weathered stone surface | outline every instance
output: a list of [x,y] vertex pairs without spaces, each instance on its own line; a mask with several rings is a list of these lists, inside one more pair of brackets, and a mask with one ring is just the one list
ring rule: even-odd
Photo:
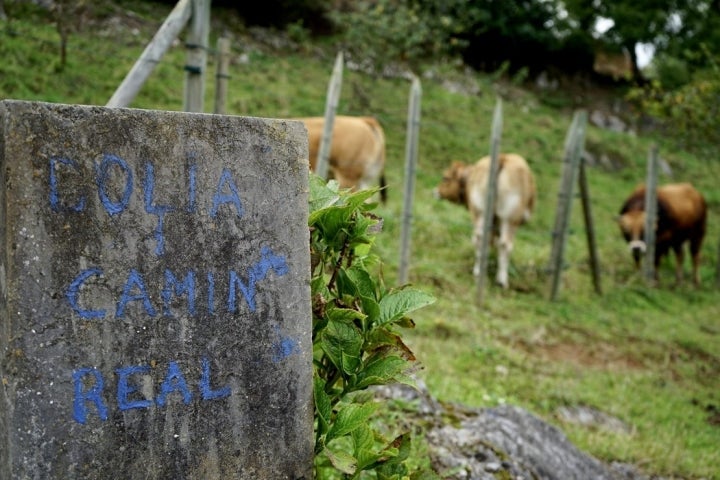
[[617,463],[607,465],[583,452],[571,443],[562,431],[519,407],[507,405],[484,409],[454,404],[442,404],[432,397],[422,381],[418,380],[417,390],[400,384],[375,388],[376,394],[381,398],[401,399],[414,405],[414,414],[410,412],[405,422],[422,425],[433,467],[443,478],[459,480],[495,480],[500,478],[518,480],[664,480],[660,477],[644,475],[633,465]]
[[0,478],[5,479],[295,479],[312,477],[312,390],[307,191],[307,137],[300,123],[276,120],[9,101],[1,101],[0,112]]

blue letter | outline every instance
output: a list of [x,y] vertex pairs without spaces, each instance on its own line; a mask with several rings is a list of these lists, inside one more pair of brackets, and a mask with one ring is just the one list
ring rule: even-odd
[[265,278],[269,270],[273,270],[278,276],[282,276],[286,274],[288,270],[284,257],[274,255],[269,247],[262,247],[261,252],[261,259],[248,270],[248,281],[246,285],[239,279],[234,271],[230,270],[228,305],[228,311],[232,313],[237,313],[236,300],[236,287],[241,290],[248,304],[250,311],[255,312],[255,286],[257,282]]
[[167,212],[173,211],[172,206],[162,205],[153,205],[154,187],[154,167],[152,163],[148,162],[146,164],[146,172],[144,188],[144,197],[145,211],[150,214],[154,214],[158,216],[158,224],[155,230],[155,236],[157,243],[155,253],[157,255],[162,255],[164,252],[164,238],[163,234],[164,216]]
[[137,408],[148,408],[153,404],[151,400],[146,399],[142,400],[128,401],[128,395],[137,391],[136,387],[128,384],[128,377],[133,374],[140,373],[145,373],[150,370],[150,366],[132,366],[117,369],[116,372],[119,377],[117,394],[118,406],[121,411]]
[[191,401],[192,395],[187,386],[185,379],[176,362],[171,361],[168,367],[168,372],[161,386],[161,393],[156,399],[157,405],[164,406],[166,402],[166,396],[174,391],[178,391],[182,393],[184,403],[187,404]]
[[163,312],[165,316],[171,316],[169,305],[173,291],[176,296],[179,296],[185,293],[188,297],[188,310],[191,315],[195,316],[195,273],[191,270],[186,276],[183,283],[180,283],[173,273],[168,269],[165,270],[165,286],[162,292],[163,302]]
[[[130,301],[142,300],[146,311],[152,318],[157,314],[150,302],[145,285],[139,273],[134,269],[132,269],[129,275],[123,290],[123,294],[118,302],[116,310],[116,317],[119,318],[123,317],[126,304]],[[140,293],[136,295],[130,295],[133,286],[140,290]]]
[[[93,402],[97,408],[100,419],[104,421],[108,419],[108,410],[101,396],[104,383],[102,375],[96,368],[82,368],[73,372],[74,390],[74,419],[81,424],[85,424],[87,417],[87,411],[85,403],[89,401]],[[83,383],[82,378],[90,373],[95,379],[95,384],[87,391],[83,392]]]
[[104,317],[106,312],[105,310],[84,310],[77,304],[78,300],[79,291],[83,283],[91,276],[100,276],[104,272],[99,268],[95,267],[82,271],[72,282],[66,292],[66,297],[72,309],[82,318],[88,319]]
[[231,395],[231,389],[229,385],[219,390],[212,390],[210,386],[210,364],[207,358],[202,358],[202,376],[199,385],[203,400],[209,400],[227,397]]
[[[97,176],[98,192],[102,203],[106,210],[111,216],[120,213],[127,208],[133,187],[133,178],[131,170],[125,161],[115,155],[105,154],[101,163],[97,167]],[[115,203],[110,200],[106,191],[106,184],[109,178],[109,170],[112,165],[117,165],[126,174],[126,183],[124,192],[122,198],[119,202]]]
[[61,205],[57,189],[57,183],[56,164],[59,163],[71,166],[77,169],[77,163],[71,160],[63,158],[51,157],[49,165],[49,175],[50,197],[50,202],[51,208],[54,212],[69,211],[79,212],[83,210],[85,206],[85,197],[81,196],[77,203],[73,206],[67,207]]
[[[216,217],[219,205],[223,203],[233,203],[237,210],[238,217],[241,218],[243,214],[243,208],[239,196],[238,189],[234,182],[228,169],[224,169],[218,184],[216,192],[213,198],[213,205],[210,212],[212,218]],[[220,194],[226,183],[232,192],[229,194]]]

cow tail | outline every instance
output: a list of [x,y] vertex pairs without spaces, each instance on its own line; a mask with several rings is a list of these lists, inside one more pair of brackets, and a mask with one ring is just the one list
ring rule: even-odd
[[380,177],[379,181],[380,187],[380,192],[381,202],[386,205],[388,196],[387,193],[387,186],[384,172],[383,172]]

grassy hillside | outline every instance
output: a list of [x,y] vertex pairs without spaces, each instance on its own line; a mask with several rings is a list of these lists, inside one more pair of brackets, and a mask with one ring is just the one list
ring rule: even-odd
[[[587,136],[588,149],[613,155],[621,169],[592,166],[587,170],[602,270],[603,296],[593,293],[581,207],[575,200],[559,300],[550,303],[546,273],[560,177],[563,142],[575,107],[584,107],[594,99],[557,92],[536,94],[482,75],[461,73],[448,66],[436,66],[423,76],[420,153],[413,220],[411,283],[438,296],[437,304],[416,313],[417,328],[406,337],[424,367],[420,374],[438,399],[485,407],[510,402],[524,407],[562,428],[581,448],[605,460],[634,463],[650,473],[687,478],[720,479],[720,294],[714,285],[718,251],[720,199],[718,158],[700,158],[674,148],[665,139],[614,133],[590,126]],[[58,34],[41,12],[18,11],[12,3],[6,7],[13,20],[0,25],[0,98],[105,105],[170,8],[159,7],[107,7],[104,18],[88,23],[70,38],[68,65],[59,70]],[[451,159],[472,161],[487,154],[493,107],[498,93],[504,98],[504,129],[501,150],[524,154],[535,171],[539,192],[536,216],[519,232],[512,258],[510,291],[491,286],[482,307],[475,305],[469,215],[463,208],[433,199],[432,191]],[[645,177],[645,161],[652,142],[659,143],[661,156],[672,169],[672,176],[661,176],[661,182],[692,181],[705,195],[711,209],[701,268],[702,286],[696,289],[688,282],[671,289],[674,258],[662,265],[660,288],[648,288],[635,270],[613,218],[631,189]],[[331,47],[301,43],[274,49],[242,28],[228,12],[215,11],[213,38],[226,27],[232,32],[234,57],[227,110],[232,114],[271,117],[322,115],[326,89],[335,54]],[[396,285],[402,201],[406,114],[410,82],[402,79],[378,79],[346,69],[339,114],[375,114],[387,130],[389,203],[378,208],[385,226],[376,246],[385,263],[383,273],[388,285]],[[178,110],[182,109],[184,52],[180,41],[158,66],[132,107]],[[589,406],[623,421],[629,428],[617,431],[601,426],[582,426],[561,420],[557,409],[566,406]],[[214,64],[211,58],[205,110],[212,111]]]

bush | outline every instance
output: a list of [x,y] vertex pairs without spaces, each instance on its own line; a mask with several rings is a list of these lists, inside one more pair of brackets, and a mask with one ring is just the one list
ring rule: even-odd
[[309,224],[311,231],[314,389],[315,411],[315,478],[359,478],[365,473],[373,473],[377,479],[407,479],[412,468],[409,460],[411,436],[407,432],[385,439],[379,429],[373,429],[371,420],[379,406],[367,392],[368,387],[396,382],[412,383],[408,375],[416,358],[395,331],[396,327],[412,327],[413,323],[406,314],[435,301],[430,295],[410,288],[386,289],[378,277],[370,272],[380,265],[377,257],[369,252],[382,221],[369,211],[375,206],[366,202],[376,191],[371,190],[354,193],[338,191],[336,181],[327,185],[318,177],[312,176],[310,189],[311,199]]
[[[681,69],[677,63],[665,73],[660,73],[662,68],[658,69],[659,76],[646,87],[633,89],[629,94],[629,98],[637,104],[648,115],[660,121],[667,134],[681,147],[700,153],[709,146],[720,144],[720,70],[717,61],[712,61],[710,68],[688,75],[689,79],[685,80],[679,73]],[[673,62],[664,62],[665,66],[673,65]],[[669,87],[678,84],[674,89]]]
[[457,52],[462,45],[454,34],[458,26],[454,17],[433,11],[412,0],[380,0],[372,2],[363,1],[356,4],[352,10],[346,11],[335,10],[331,13],[331,17],[336,24],[346,26],[341,35],[344,50],[353,61],[362,65],[365,69],[382,74],[388,64],[400,63],[417,72],[423,60],[448,56]]

